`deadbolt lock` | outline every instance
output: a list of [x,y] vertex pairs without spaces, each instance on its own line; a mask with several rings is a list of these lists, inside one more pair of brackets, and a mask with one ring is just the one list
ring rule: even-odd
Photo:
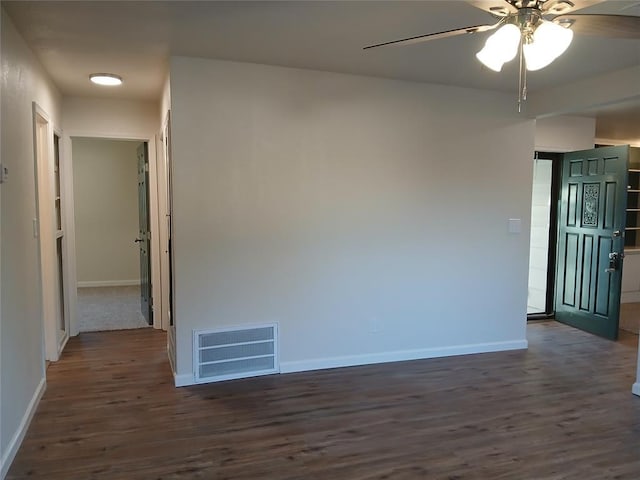
[[619,266],[620,260],[624,257],[624,253],[614,252],[612,252],[608,254],[609,260],[609,266],[605,270],[606,273],[612,273],[618,270],[620,265]]

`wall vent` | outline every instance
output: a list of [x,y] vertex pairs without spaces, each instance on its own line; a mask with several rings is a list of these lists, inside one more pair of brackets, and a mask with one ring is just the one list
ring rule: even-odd
[[277,324],[269,324],[249,327],[194,331],[194,370],[196,383],[204,383],[278,373],[279,369],[277,341]]

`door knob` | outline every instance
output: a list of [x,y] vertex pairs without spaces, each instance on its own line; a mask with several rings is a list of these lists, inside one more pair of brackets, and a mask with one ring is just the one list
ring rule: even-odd
[[619,266],[619,261],[624,257],[624,253],[612,252],[610,253],[609,254],[609,266],[605,270],[606,273],[612,273],[618,270]]

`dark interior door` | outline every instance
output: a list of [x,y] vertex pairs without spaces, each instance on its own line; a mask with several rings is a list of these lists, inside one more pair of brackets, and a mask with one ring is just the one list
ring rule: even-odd
[[556,320],[607,338],[616,339],[618,333],[626,209],[628,166],[628,146],[618,147],[607,147],[564,154],[563,162],[558,223],[558,238],[555,314]]
[[146,142],[137,149],[138,171],[138,195],[139,217],[139,235],[136,241],[139,245],[141,289],[141,308],[143,316],[150,325],[153,323],[152,304],[152,289],[150,277],[150,248],[149,195],[149,188],[148,183],[149,177],[148,146]]

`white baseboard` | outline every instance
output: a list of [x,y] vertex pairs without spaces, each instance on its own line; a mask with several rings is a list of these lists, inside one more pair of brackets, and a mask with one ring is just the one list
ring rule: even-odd
[[632,385],[632,393],[635,395],[640,396],[640,381],[637,382]]
[[629,292],[622,292],[621,297],[621,303],[639,303],[640,301],[640,292],[636,291],[633,291]]
[[193,385],[197,385],[196,384],[193,372],[188,374],[174,374],[174,382],[176,387],[181,387]]
[[[334,357],[307,360],[284,362],[280,362],[280,374],[299,372],[373,364],[433,358],[514,350],[528,349],[528,340],[515,340],[513,341],[497,342],[412,350]],[[174,375],[175,387],[182,387],[196,384],[193,373]]]
[[409,350],[337,357],[285,362],[281,362],[280,367],[281,373],[289,373],[334,368],[393,362],[471,354],[495,352],[510,350],[526,349],[528,345],[527,340],[519,340],[515,341],[498,342],[423,349]]
[[77,288],[90,287],[107,287],[130,286],[136,286],[141,284],[140,279],[135,279],[131,280],[115,280],[93,281],[77,281]]
[[3,452],[0,461],[0,479],[4,479],[18,451],[34,415],[36,411],[41,398],[46,388],[46,380],[44,376],[40,381],[17,429],[10,441],[5,452]]

